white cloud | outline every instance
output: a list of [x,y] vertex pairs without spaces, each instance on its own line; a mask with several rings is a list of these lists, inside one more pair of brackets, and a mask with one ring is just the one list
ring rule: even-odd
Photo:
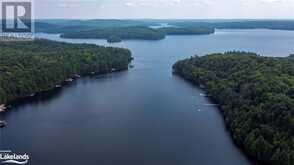
[[289,18],[294,19],[294,0],[35,0],[36,8],[36,17],[67,18],[113,18]]
[[279,2],[283,2],[283,0],[259,0],[259,1],[267,3]]

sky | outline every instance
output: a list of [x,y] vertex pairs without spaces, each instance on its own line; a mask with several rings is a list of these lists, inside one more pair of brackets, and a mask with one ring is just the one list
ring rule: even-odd
[[34,0],[35,10],[35,18],[39,19],[52,18],[83,19],[138,19],[142,18],[161,19],[241,19],[294,19],[294,0]]

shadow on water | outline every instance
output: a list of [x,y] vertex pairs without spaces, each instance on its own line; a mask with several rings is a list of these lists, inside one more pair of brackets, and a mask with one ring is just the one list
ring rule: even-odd
[[33,96],[29,96],[24,98],[20,98],[8,103],[8,110],[1,114],[0,115],[0,120],[4,120],[6,115],[14,111],[18,111],[21,107],[28,105],[32,106],[37,105],[45,105],[50,103],[55,100],[58,100],[59,98],[65,91],[75,87],[80,83],[84,85],[96,79],[100,81],[105,81],[111,78],[116,77],[125,76],[123,75],[127,73],[127,71],[118,71],[120,72],[106,74],[85,76],[80,79],[76,80],[59,88],[54,88],[50,90],[38,93],[37,93]]

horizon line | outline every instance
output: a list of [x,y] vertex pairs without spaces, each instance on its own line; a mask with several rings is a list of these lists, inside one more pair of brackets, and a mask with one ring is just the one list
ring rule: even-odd
[[290,20],[294,21],[294,18],[37,18],[32,20],[277,20],[275,21],[284,20]]

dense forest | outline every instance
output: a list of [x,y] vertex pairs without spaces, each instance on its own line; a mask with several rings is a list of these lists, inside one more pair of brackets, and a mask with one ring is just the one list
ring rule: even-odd
[[154,29],[146,27],[122,27],[120,28],[109,28],[99,29],[70,32],[65,32],[65,33],[61,35],[61,37],[66,38],[90,38],[107,39],[108,42],[119,42],[123,40],[137,39],[142,40],[158,40],[163,39],[168,35],[194,35],[209,34],[214,33],[214,29],[210,28],[175,28],[177,27],[164,28]]
[[158,31],[160,31],[160,32],[165,34],[166,35],[200,35],[205,34],[203,35],[210,34],[211,34],[215,32],[215,29],[213,28],[200,28],[202,27],[196,28],[195,27],[189,28],[185,28],[171,27],[168,27],[164,28],[159,28]]
[[90,30],[99,29],[112,28],[135,27],[144,27],[157,26],[163,23],[179,28],[191,28],[214,29],[262,29],[285,30],[294,30],[294,20],[231,20],[224,20],[220,19],[216,20],[198,20],[188,19],[184,20],[162,19],[154,20],[150,19],[136,20],[122,20],[104,19],[82,20],[52,20],[36,20],[35,25],[36,32],[55,33],[59,33],[74,32]]
[[128,65],[132,59],[130,50],[124,49],[98,46],[87,44],[72,44],[49,41],[50,40],[36,40],[32,42],[0,42],[0,104],[6,103],[15,99],[29,96],[34,93],[49,90],[63,83],[67,79],[72,78],[77,75],[85,75],[91,73],[96,74],[128,69]]
[[85,30],[101,29],[108,28],[112,28],[117,27],[115,28],[124,27],[148,27],[153,25],[157,25],[157,23],[143,20],[128,20],[108,19],[102,19],[82,20],[61,19],[47,19],[45,20],[36,20],[35,24],[35,28],[36,32],[55,33],[61,33],[78,31]]
[[232,134],[234,140],[248,155],[260,161],[274,165],[294,165],[294,60],[293,55],[286,58],[263,57],[253,53],[241,52],[228,52],[223,54],[213,54],[201,57],[196,56],[188,59],[177,62],[173,67],[175,73],[188,80],[205,89],[214,102],[218,104],[220,109],[224,116],[227,125]]
[[216,21],[206,20],[201,21],[197,20],[188,20],[184,21],[171,21],[170,24],[175,26],[184,27],[204,27],[208,28],[227,29],[263,29],[282,30],[294,30],[294,21],[292,20],[214,20]]
[[145,27],[124,27],[120,28],[107,28],[91,30],[88,30],[76,32],[70,32],[62,34],[61,37],[66,38],[94,38],[111,40],[113,38],[117,38],[117,40],[132,39],[136,39],[153,40],[157,40],[164,39],[165,37],[166,36],[162,33],[158,31],[151,28]]
[[[120,42],[123,40],[133,39],[146,40],[157,40],[164,39],[166,35],[192,35],[211,34],[215,32],[215,29],[261,29],[284,30],[294,30],[294,20],[171,20],[133,20],[110,20],[95,19],[93,20],[37,20],[35,23],[36,32],[55,33],[62,34],[61,37],[66,38],[83,38],[87,39],[91,38],[102,39],[107,39],[108,42]],[[163,23],[166,23],[172,27],[165,27],[157,29],[152,29],[151,26],[157,26]]]

